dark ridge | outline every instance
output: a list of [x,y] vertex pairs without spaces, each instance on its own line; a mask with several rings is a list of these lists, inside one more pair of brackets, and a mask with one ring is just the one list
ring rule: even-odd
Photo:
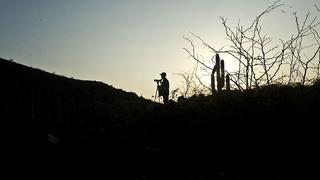
[[129,93],[100,82],[77,80],[57,75],[29,67],[0,58],[0,75],[2,80],[1,93],[1,130],[5,135],[3,146],[6,151],[3,156],[8,164],[7,168],[20,170],[32,166],[36,169],[46,167],[49,171],[53,169],[65,170],[74,167],[80,173],[90,172],[89,168],[101,175],[101,169],[111,165],[110,174],[121,174],[119,178],[126,175],[130,176],[134,172],[129,165],[134,157],[136,150],[140,145],[138,141],[130,142],[131,139],[139,140],[142,133],[136,127],[145,115],[145,111],[158,105],[138,96],[134,93]]
[[305,178],[318,174],[320,157],[318,145],[319,137],[320,83],[318,82],[311,86],[291,85],[273,85],[246,91],[224,91],[211,96],[194,96],[188,99],[180,98],[178,103],[171,102],[166,105],[157,104],[139,97],[135,94],[116,89],[100,82],[76,80],[56,75],[1,59],[0,64],[0,74],[4,82],[1,88],[1,123],[1,130],[5,135],[3,158],[10,170],[31,168],[54,174],[66,173],[79,175],[88,174],[114,179],[248,179],[290,179],[295,176]]

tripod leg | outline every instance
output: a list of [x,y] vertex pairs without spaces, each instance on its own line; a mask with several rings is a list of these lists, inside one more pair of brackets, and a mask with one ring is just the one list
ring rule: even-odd
[[156,90],[154,98],[154,102],[156,102],[157,95],[158,91],[158,88],[156,88]]

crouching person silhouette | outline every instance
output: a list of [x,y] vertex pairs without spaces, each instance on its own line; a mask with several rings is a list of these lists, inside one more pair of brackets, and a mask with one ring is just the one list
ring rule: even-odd
[[166,79],[166,74],[167,73],[163,72],[159,75],[161,75],[161,80],[159,80],[158,86],[157,86],[159,94],[159,97],[163,96],[163,100],[164,104],[167,104],[169,99],[169,82],[167,78]]

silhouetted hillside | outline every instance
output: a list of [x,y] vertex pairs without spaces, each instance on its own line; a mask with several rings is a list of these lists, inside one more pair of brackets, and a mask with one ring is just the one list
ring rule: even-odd
[[[135,151],[135,148],[140,146],[136,143],[132,149],[130,139],[139,139],[134,136],[141,136],[139,131],[133,127],[145,116],[145,112],[150,106],[154,106],[152,102],[139,97],[133,93],[129,93],[100,82],[76,80],[49,73],[2,59],[0,59],[0,75],[2,80],[1,93],[1,130],[5,135],[5,142],[7,142],[8,152],[5,156],[15,166],[29,166],[33,164],[46,166],[50,165],[58,167],[78,166],[82,167],[86,170],[92,166],[96,168],[100,167],[99,162],[103,161],[117,169],[126,172],[125,164],[129,161],[126,157],[130,151]],[[117,162],[122,166],[117,168]]]
[[[320,89],[320,83],[310,86],[296,86],[274,85],[242,92],[238,91],[224,92],[211,96],[196,96],[183,100],[166,108],[161,109],[162,113],[167,115],[166,120],[162,120],[158,113],[153,116],[160,118],[155,122],[162,122],[154,126],[151,137],[155,137],[173,151],[177,151],[174,158],[180,158],[179,162],[183,162],[182,166],[186,166],[192,157],[192,163],[198,164],[190,169],[203,173],[205,169],[216,163],[218,167],[224,167],[226,173],[247,176],[256,176],[252,179],[260,179],[267,176],[272,177],[279,175],[290,176],[301,176],[305,178],[317,174],[319,166],[313,163],[320,160],[319,149],[316,143],[320,137],[319,125]],[[168,135],[168,139],[164,140],[164,134]],[[189,158],[184,158],[191,154]],[[211,171],[215,168],[211,167]]]
[[177,103],[171,102],[167,105],[162,105],[140,98],[135,94],[116,89],[100,82],[76,80],[52,74],[1,59],[0,64],[0,74],[4,82],[1,88],[1,129],[4,134],[7,152],[3,155],[11,168],[42,167],[45,171],[64,172],[80,175],[88,173],[116,179],[230,179],[240,176],[254,176],[256,180],[269,176],[294,176],[299,175],[303,177],[316,174],[319,165],[313,163],[320,161],[318,143],[319,137],[320,83],[310,86],[294,86],[274,85],[242,92],[236,91],[224,92],[210,96],[195,96],[188,99],[182,99]]
[[[126,119],[133,119],[138,117],[136,113],[140,113],[151,102],[139,97],[133,93],[128,93],[122,90],[114,88],[106,84],[100,82],[76,80],[56,75],[1,59],[0,62],[0,74],[4,82],[1,90],[3,110],[5,116],[9,119],[19,120],[23,124],[17,123],[14,124],[15,128],[19,128],[19,130],[28,131],[30,127],[35,135],[46,135],[50,133],[57,133],[54,131],[62,131],[61,128],[65,129],[72,128],[73,131],[81,130],[81,126],[85,126],[85,128],[104,128],[103,123],[108,120],[119,121]],[[32,124],[26,124],[27,122]]]

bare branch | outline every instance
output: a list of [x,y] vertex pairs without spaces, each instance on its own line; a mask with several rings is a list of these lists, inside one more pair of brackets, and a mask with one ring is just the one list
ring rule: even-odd
[[192,40],[188,39],[190,38],[182,37],[185,39],[190,42],[190,44],[192,47],[192,51],[191,53],[188,49],[184,48],[183,48],[189,55],[191,57],[198,63],[207,68],[212,70],[212,68],[208,66],[204,63],[197,58],[199,57],[196,57],[195,52],[195,47]]
[[[218,54],[224,54],[229,56],[238,63],[238,69],[233,72],[225,72],[230,74],[230,79],[235,87],[242,90],[274,83],[289,83],[300,81],[303,85],[315,78],[310,72],[316,72],[316,78],[320,78],[320,36],[318,32],[320,22],[317,16],[314,16],[310,13],[306,13],[304,17],[300,18],[296,12],[292,14],[294,18],[293,22],[296,27],[296,29],[288,39],[281,39],[278,41],[273,41],[273,38],[263,31],[261,24],[263,17],[278,9],[284,5],[278,0],[265,9],[259,14],[254,19],[247,27],[242,26],[239,21],[235,27],[229,26],[226,18],[220,17],[224,29],[224,33],[229,44],[218,49],[206,42],[199,36],[194,33],[190,32],[194,40],[200,43],[211,52]],[[206,60],[202,56],[199,60],[193,40],[183,37],[190,43],[191,47],[189,50],[185,48],[184,49],[195,62],[201,65],[200,69],[207,71],[211,71],[215,61],[213,60],[214,56],[210,59]],[[194,74],[202,87],[206,87],[205,86],[198,75]],[[305,57],[307,52],[312,58]],[[309,44],[309,39],[313,37],[313,41]],[[318,7],[315,5],[317,12],[320,12]],[[318,50],[313,50],[316,45]],[[319,60],[317,61],[317,55],[319,55]],[[289,73],[284,74],[285,70]],[[284,10],[283,13],[287,14]]]

